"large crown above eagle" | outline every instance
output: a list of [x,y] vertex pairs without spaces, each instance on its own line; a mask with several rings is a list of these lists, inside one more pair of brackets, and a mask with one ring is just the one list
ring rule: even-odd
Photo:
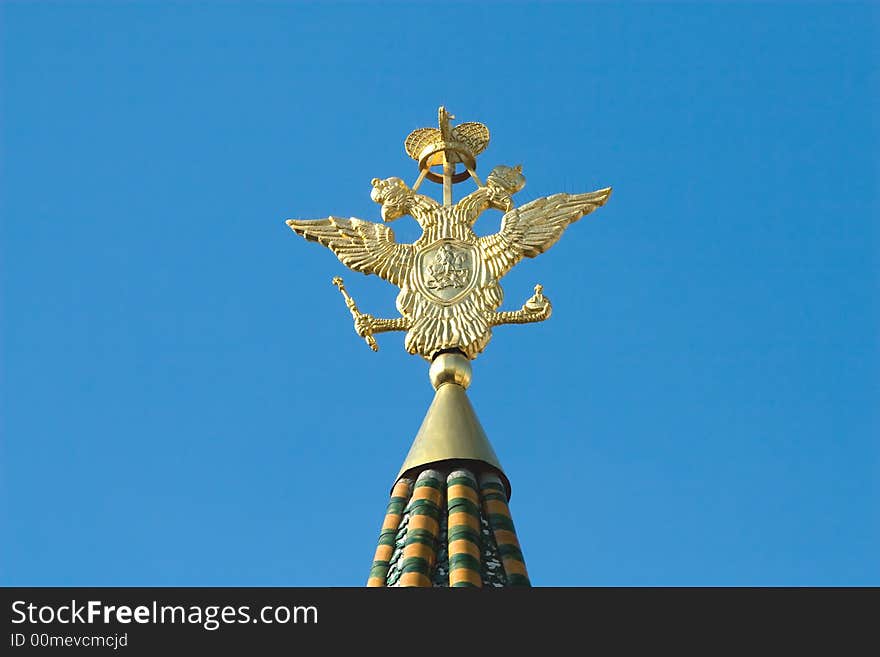
[[429,170],[436,165],[441,165],[446,161],[454,165],[460,163],[465,166],[465,171],[457,173],[453,172],[453,182],[465,181],[476,169],[476,156],[483,152],[488,145],[490,137],[489,130],[484,124],[475,122],[464,123],[453,127],[449,120],[455,117],[450,115],[442,105],[438,111],[438,128],[424,128],[418,129],[409,134],[404,143],[406,152],[419,163],[420,169],[425,170],[428,178],[435,182],[443,182],[443,177]]

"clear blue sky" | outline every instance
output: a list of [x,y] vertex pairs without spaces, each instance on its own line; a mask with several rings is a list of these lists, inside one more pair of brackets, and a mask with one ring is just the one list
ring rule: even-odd
[[[508,310],[519,306],[539,281],[554,304],[554,316],[541,326],[501,328],[475,367],[471,398],[513,484],[512,510],[533,581],[536,585],[880,585],[880,361],[878,297],[878,13],[867,5],[418,5],[336,6],[269,3],[2,3],[2,68],[0,109],[2,305],[1,583],[28,585],[362,585],[366,579],[391,484],[432,396],[423,360],[404,354],[401,334],[383,335],[376,355],[357,337],[331,277],[342,274],[363,311],[392,317],[395,288],[347,271],[327,250],[293,236],[282,220],[338,215],[377,219],[369,179],[396,175],[412,182],[418,171],[401,146],[409,130],[435,124],[437,105],[490,126],[493,139],[479,167],[523,163],[528,183],[518,199],[614,186],[610,204],[571,228],[548,254],[522,265],[504,280]],[[500,214],[487,212],[477,232],[494,233]],[[416,238],[414,221],[395,223],[400,240]]]

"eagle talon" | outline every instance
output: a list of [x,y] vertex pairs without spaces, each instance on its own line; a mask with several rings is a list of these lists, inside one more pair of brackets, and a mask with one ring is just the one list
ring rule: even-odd
[[523,312],[538,315],[545,314],[548,318],[552,307],[549,300],[543,294],[543,287],[540,283],[535,286],[535,294],[526,301],[522,308]]
[[354,321],[354,327],[357,334],[361,337],[365,338],[373,333],[375,319],[372,315],[366,314],[359,314]]

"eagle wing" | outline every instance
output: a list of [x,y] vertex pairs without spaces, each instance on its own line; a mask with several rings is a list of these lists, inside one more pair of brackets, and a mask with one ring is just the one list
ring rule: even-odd
[[401,288],[413,257],[413,245],[396,243],[392,229],[384,224],[352,218],[346,219],[331,216],[325,219],[313,220],[297,220],[291,219],[286,222],[291,229],[308,240],[315,241],[331,249],[342,263],[353,270],[368,274],[374,274]]
[[534,200],[505,214],[502,218],[500,232],[480,238],[478,244],[491,274],[496,280],[505,274],[524,257],[535,257],[547,250],[558,241],[567,226],[604,204],[611,194],[611,187],[593,192],[575,195],[562,193]]

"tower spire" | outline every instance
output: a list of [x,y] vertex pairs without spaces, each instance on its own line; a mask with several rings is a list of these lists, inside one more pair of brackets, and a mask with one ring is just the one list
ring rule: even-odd
[[[510,484],[466,394],[472,375],[471,362],[486,348],[497,325],[538,323],[550,317],[552,307],[540,284],[518,310],[499,311],[503,296],[499,280],[525,257],[535,257],[553,246],[568,226],[607,202],[611,188],[580,194],[554,194],[515,208],[513,197],[525,184],[521,166],[496,166],[482,183],[476,172],[476,158],[489,145],[489,129],[481,123],[452,124],[453,117],[442,105],[438,111],[438,127],[416,129],[405,139],[405,151],[418,162],[419,176],[411,189],[399,178],[373,179],[371,198],[381,205],[382,223],[352,219],[287,220],[292,231],[329,248],[352,270],[377,275],[401,289],[396,301],[401,317],[386,319],[362,313],[339,277],[333,278],[354,321],[355,330],[375,352],[379,347],[375,334],[404,330],[406,351],[430,361],[429,375],[436,394],[394,483],[368,582],[369,586],[480,586],[529,585],[529,579],[509,509]],[[389,223],[409,214],[421,225],[424,234],[413,244],[397,243]],[[498,234],[479,237],[471,229],[478,216],[489,207],[505,211]],[[416,192],[424,179],[443,184],[443,204]],[[470,178],[476,182],[477,189],[453,204],[452,186]]]

